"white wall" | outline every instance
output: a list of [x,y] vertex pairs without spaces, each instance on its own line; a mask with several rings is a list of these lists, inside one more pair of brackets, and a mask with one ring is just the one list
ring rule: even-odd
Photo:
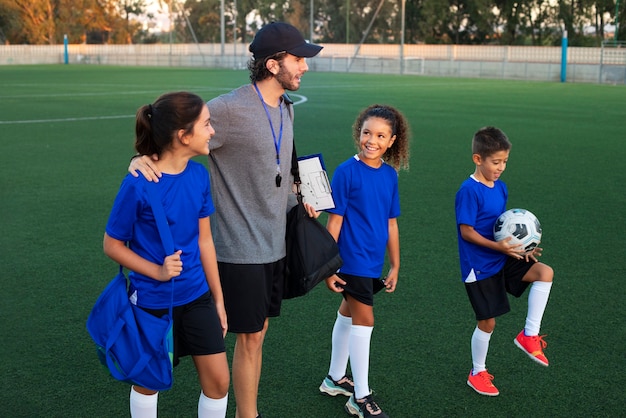
[[[396,45],[365,44],[360,46],[356,57],[357,45],[335,44],[323,44],[324,48],[318,56],[308,60],[312,71],[324,71],[399,74],[413,74],[431,76],[495,78],[550,81],[560,81],[562,51],[560,47],[488,46],[456,45],[405,45],[403,51]],[[176,44],[92,45],[68,45],[69,64],[135,65],[150,66],[192,66],[245,69],[249,56],[246,44]],[[626,48],[607,50],[603,57],[601,48],[570,47],[567,51],[567,82],[607,82],[623,84],[626,78]],[[64,64],[64,45],[0,45],[0,65],[25,64]]]

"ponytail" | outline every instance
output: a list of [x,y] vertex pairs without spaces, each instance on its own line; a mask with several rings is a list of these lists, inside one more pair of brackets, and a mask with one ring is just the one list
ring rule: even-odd
[[172,144],[178,130],[183,130],[187,133],[191,133],[195,122],[198,118],[205,104],[202,98],[192,93],[186,92],[174,92],[161,95],[154,103],[142,106],[138,110],[136,116],[135,139],[135,150],[142,155],[159,155]]

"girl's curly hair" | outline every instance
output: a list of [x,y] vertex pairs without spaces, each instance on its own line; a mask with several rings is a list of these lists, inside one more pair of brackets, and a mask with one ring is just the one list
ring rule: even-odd
[[362,127],[366,120],[372,117],[378,117],[388,122],[391,129],[396,138],[392,146],[384,153],[383,158],[386,162],[397,170],[403,169],[408,170],[410,153],[409,151],[410,131],[408,123],[404,115],[398,110],[392,106],[377,104],[373,104],[362,111],[356,119],[353,125],[353,137],[358,150],[360,146],[360,137]]

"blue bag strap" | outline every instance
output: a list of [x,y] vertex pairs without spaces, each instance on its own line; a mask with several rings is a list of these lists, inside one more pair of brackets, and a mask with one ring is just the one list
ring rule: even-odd
[[160,237],[164,248],[167,255],[172,255],[175,251],[174,244],[170,229],[164,211],[161,201],[158,198],[156,191],[156,183],[151,182],[147,189],[148,197],[155,219]]
[[[150,203],[157,227],[166,255],[172,255],[175,251],[174,243],[173,239],[162,204],[156,191],[157,183],[150,182],[147,188],[148,199]],[[170,302],[169,313],[171,319],[172,317],[172,311],[174,295],[174,278],[171,279],[172,284],[171,303]]]

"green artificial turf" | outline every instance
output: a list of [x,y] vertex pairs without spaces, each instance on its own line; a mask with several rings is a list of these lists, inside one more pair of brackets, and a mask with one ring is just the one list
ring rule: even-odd
[[[370,384],[380,405],[392,417],[528,417],[532,416],[605,417],[622,415],[626,398],[626,322],[624,292],[626,241],[626,88],[622,86],[308,72],[303,78],[301,89],[292,95],[297,102],[295,128],[299,154],[322,152],[330,175],[338,164],[355,153],[350,128],[359,110],[372,103],[387,103],[402,109],[412,126],[411,170],[400,173],[402,215],[399,219],[402,257],[400,281],[395,294],[379,294],[375,300],[376,325],[371,346]],[[128,386],[112,380],[98,362],[94,347],[85,328],[85,320],[99,293],[116,272],[116,265],[103,254],[101,243],[107,216],[133,151],[134,111],[167,90],[192,90],[207,100],[248,82],[247,72],[198,69],[56,65],[52,66],[0,66],[0,259],[1,277],[0,412],[6,417],[112,417],[128,415]],[[555,269],[555,281],[542,326],[551,367],[539,367],[514,346],[513,338],[524,327],[526,296],[512,302],[512,312],[499,318],[486,363],[501,393],[496,399],[477,395],[465,383],[471,364],[469,343],[475,322],[460,279],[454,213],[454,195],[461,182],[473,171],[470,143],[473,132],[485,125],[499,126],[514,144],[503,180],[509,187],[509,206],[529,209],[542,221],[544,261]],[[328,370],[331,330],[340,298],[321,285],[305,297],[284,302],[282,316],[269,322],[258,405],[265,418],[344,417],[345,398],[323,398],[317,388]],[[200,388],[191,361],[187,358],[175,371],[175,388],[160,394],[160,417],[195,417]],[[234,397],[231,390],[228,417],[234,417]],[[235,335],[226,337],[230,359]]]

